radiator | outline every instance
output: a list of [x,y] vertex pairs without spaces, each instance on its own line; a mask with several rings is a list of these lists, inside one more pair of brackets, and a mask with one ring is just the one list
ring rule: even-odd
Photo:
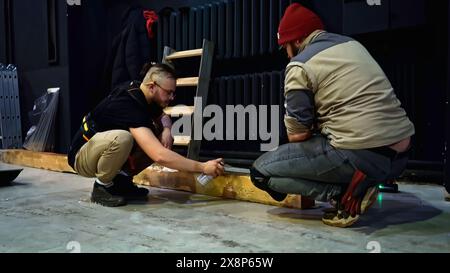
[[21,120],[20,115],[19,92],[17,70],[15,66],[11,65],[7,66],[0,64],[0,134],[1,148],[4,149],[22,148]]

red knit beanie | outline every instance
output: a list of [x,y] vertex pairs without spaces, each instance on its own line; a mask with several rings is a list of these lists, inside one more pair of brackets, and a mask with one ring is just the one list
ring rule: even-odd
[[298,3],[293,3],[287,8],[283,17],[280,22],[278,30],[278,44],[283,45],[288,42],[304,39],[316,30],[323,30],[324,26],[321,20],[315,13],[308,9],[302,6]]

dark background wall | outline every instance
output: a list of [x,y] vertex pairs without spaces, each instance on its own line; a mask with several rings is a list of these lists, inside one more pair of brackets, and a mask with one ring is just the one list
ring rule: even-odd
[[[445,141],[446,145],[445,158],[445,164],[444,168],[445,178],[444,182],[446,186],[447,192],[450,193],[450,151],[449,147],[450,143],[450,126],[446,126],[446,136]],[[447,37],[448,41],[447,46],[447,68],[446,72],[447,76],[447,84],[446,107],[446,125],[450,124],[450,105],[449,107],[450,99],[450,77],[448,76],[450,73],[450,37],[447,32]],[[450,6],[449,4],[447,14],[448,14],[447,18],[447,22],[448,30],[450,30]]]
[[5,5],[4,0],[0,0],[0,19],[3,19],[1,20],[0,21],[0,63],[6,63],[6,38],[5,11]]
[[[68,66],[69,61],[68,54],[66,7],[65,1],[55,1],[57,6],[47,7],[50,1],[42,0],[35,1],[25,0],[1,0],[0,4],[2,8],[0,21],[4,22],[2,30],[10,26],[12,33],[11,40],[2,42],[3,51],[7,50],[4,44],[12,43],[9,57],[5,56],[0,61],[15,64],[18,68],[23,137],[31,126],[27,113],[32,110],[35,99],[44,94],[49,87],[60,87],[58,116],[56,122],[56,144],[57,150],[61,151],[63,147],[67,146],[70,139],[70,113]],[[49,28],[49,20],[55,23],[56,33],[50,35]],[[12,15],[9,21],[5,17],[6,11]],[[56,17],[51,19],[49,14],[53,12]],[[54,44],[56,48],[49,45]],[[5,9],[9,6],[9,10]]]
[[[176,12],[185,7],[197,7],[224,1],[193,0],[189,1],[173,0],[168,1],[128,0],[109,1],[105,0],[81,0],[81,5],[67,6],[65,0],[57,0],[57,30],[58,60],[55,64],[48,61],[48,13],[46,0],[11,0],[13,20],[7,24],[4,7],[7,0],[0,0],[0,62],[14,62],[19,68],[23,124],[24,132],[30,127],[26,116],[35,98],[43,93],[47,87],[60,86],[62,90],[58,126],[58,152],[66,152],[70,136],[78,129],[80,118],[96,104],[107,92],[101,88],[101,80],[104,75],[105,63],[114,37],[120,32],[122,15],[125,9],[132,6],[140,6],[160,12],[161,18],[170,13],[160,11],[167,6]],[[368,6],[366,0],[305,0],[300,2],[314,10],[322,17],[329,31],[350,35],[365,45],[387,74],[409,116],[416,126],[415,144],[411,162],[416,165],[442,171],[445,152],[446,131],[449,123],[445,116],[448,87],[448,48],[449,6],[448,1],[402,0],[381,0],[382,6]],[[214,78],[283,70],[287,62],[284,53],[277,51],[272,51],[243,58],[216,58],[214,68]],[[157,39],[159,52],[152,52],[153,61],[157,61],[163,45],[161,37]],[[3,40],[8,26],[12,26],[14,33],[12,41]],[[9,42],[13,44],[12,60],[8,60],[7,47]],[[224,153],[225,147],[212,144],[215,150]],[[276,0],[277,5],[286,5],[293,1]],[[275,37],[268,35],[269,40]]]

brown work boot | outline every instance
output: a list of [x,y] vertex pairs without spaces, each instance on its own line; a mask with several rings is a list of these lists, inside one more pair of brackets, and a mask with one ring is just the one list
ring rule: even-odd
[[349,212],[348,212],[341,206],[340,202],[338,202],[335,208],[329,209],[325,211],[322,218],[322,222],[327,225],[337,227],[343,228],[348,227],[352,225],[359,219],[359,215],[352,216]]

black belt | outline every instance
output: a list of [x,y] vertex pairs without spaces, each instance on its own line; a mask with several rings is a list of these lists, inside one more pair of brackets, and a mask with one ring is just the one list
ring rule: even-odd
[[379,147],[367,149],[367,150],[384,156],[389,158],[393,160],[395,159],[404,157],[408,155],[409,151],[409,148],[407,151],[399,153],[396,151],[392,149],[387,146],[381,146],[383,147]]

